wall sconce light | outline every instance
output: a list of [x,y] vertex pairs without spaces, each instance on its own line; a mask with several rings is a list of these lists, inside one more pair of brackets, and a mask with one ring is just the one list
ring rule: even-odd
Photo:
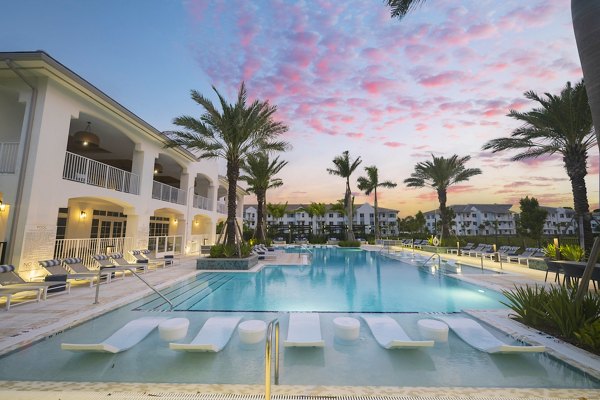
[[6,205],[2,202],[4,201],[0,200],[0,212],[4,212],[6,207]]
[[82,210],[80,213],[80,220],[82,220],[86,219],[87,215],[87,213],[86,212]]
[[197,227],[199,225],[199,221],[195,220],[197,221],[194,221],[194,223]]
[[173,220],[174,224],[177,224],[178,222],[178,221],[176,218]]

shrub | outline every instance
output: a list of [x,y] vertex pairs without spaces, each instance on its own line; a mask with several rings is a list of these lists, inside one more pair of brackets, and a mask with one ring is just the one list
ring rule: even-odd
[[527,286],[523,287],[516,287],[514,291],[503,291],[504,296],[510,301],[507,303],[501,302],[516,313],[517,319],[525,324],[532,326],[539,326],[543,324],[545,319],[544,306],[547,300],[547,293],[544,287],[535,285],[534,287]]
[[585,347],[596,353],[600,353],[600,321],[598,319],[590,323],[586,324],[580,329],[574,333],[580,344]]
[[577,262],[583,260],[585,253],[584,249],[578,245],[572,245],[566,244],[568,245],[560,245],[560,253],[563,258],[570,261],[575,261]]
[[551,243],[549,244],[548,244],[542,249],[545,256],[551,259],[556,259],[557,250],[555,245]]
[[213,245],[210,249],[210,258],[223,258],[224,254],[224,245],[222,244],[215,244],[217,245]]
[[237,249],[235,244],[225,244],[223,248],[223,253],[224,257],[229,258],[231,258],[235,256],[237,252]]
[[341,247],[360,247],[361,245],[359,241],[339,241],[338,244]]

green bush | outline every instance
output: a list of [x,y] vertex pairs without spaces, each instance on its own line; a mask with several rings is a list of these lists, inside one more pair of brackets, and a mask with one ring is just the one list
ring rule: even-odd
[[223,258],[224,256],[224,245],[222,244],[215,244],[217,245],[213,245],[210,249],[210,258]]
[[240,256],[241,258],[245,258],[249,256],[253,246],[249,243],[241,243],[240,246],[241,255],[237,255],[237,245],[231,244],[219,244],[211,246],[209,257],[212,258],[232,258]]
[[577,339],[581,345],[596,353],[600,353],[600,320],[596,320],[592,322],[585,325],[574,334]]
[[581,301],[575,301],[576,288],[567,288],[563,286],[546,288],[539,286],[532,287],[526,286],[522,288],[516,288],[512,291],[502,291],[508,300],[506,305],[516,313],[516,319],[528,325],[554,335],[559,336],[565,340],[575,344],[584,346],[597,352],[600,350],[600,297],[594,293],[587,293]]
[[362,244],[358,241],[339,241],[338,244],[341,247],[360,247],[361,245]]
[[573,261],[582,261],[585,255],[585,250],[581,246],[577,245],[572,245],[566,244],[568,245],[560,245],[560,253],[562,257],[566,260]]
[[554,244],[550,243],[543,247],[542,249],[545,256],[551,259],[556,259],[556,247]]

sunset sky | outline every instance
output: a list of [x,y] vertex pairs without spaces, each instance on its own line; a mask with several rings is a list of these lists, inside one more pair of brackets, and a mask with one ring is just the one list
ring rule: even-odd
[[[382,180],[396,181],[398,188],[379,191],[379,206],[398,209],[401,217],[438,207],[434,190],[406,188],[402,181],[410,176],[415,164],[436,156],[471,155],[468,167],[480,167],[484,173],[450,189],[447,203],[510,203],[517,211],[519,199],[529,194],[548,206],[573,206],[571,187],[560,156],[523,162],[510,162],[511,153],[494,154],[481,151],[482,144],[493,138],[508,136],[519,124],[506,116],[510,108],[525,112],[534,106],[523,97],[525,91],[558,93],[567,81],[578,82],[582,76],[571,21],[570,0],[463,0],[430,0],[401,21],[391,19],[383,0],[252,0],[126,0],[8,0],[2,5],[0,51],[27,51],[42,49],[161,131],[174,129],[171,119],[182,114],[199,115],[201,110],[189,97],[192,88],[212,98],[211,84],[233,102],[241,81],[245,81],[251,98],[260,98],[278,106],[277,118],[290,126],[286,138],[294,148],[280,157],[290,163],[280,174],[285,186],[268,193],[268,202],[333,202],[343,197],[344,180],[326,173],[332,159],[346,150],[364,161],[351,180],[358,204],[369,201],[356,187],[356,179],[364,174],[363,166],[377,165]],[[587,186],[591,210],[598,207],[598,153],[595,148],[589,156]],[[251,195],[245,202],[255,203]]]

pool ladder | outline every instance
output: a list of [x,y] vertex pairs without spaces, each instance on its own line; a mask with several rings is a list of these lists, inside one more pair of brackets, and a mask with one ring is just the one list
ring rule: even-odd
[[273,349],[274,347],[274,384],[279,385],[279,322],[278,318],[276,318],[270,322],[267,328],[265,351],[265,400],[271,400],[271,369]]
[[441,255],[437,253],[435,253],[431,255],[427,260],[423,262],[422,266],[426,266],[426,265],[429,261],[433,259],[437,256],[438,260],[438,268],[441,267],[441,263],[442,259],[441,260]]

